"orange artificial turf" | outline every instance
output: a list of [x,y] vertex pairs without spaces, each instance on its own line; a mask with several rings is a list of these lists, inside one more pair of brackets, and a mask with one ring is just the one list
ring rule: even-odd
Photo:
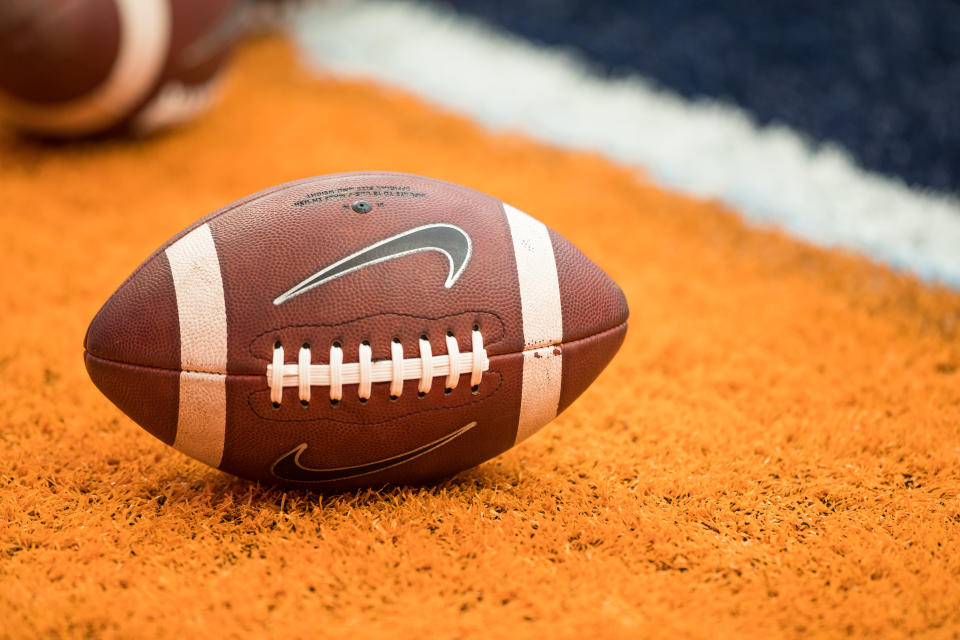
[[[7,136],[0,140],[0,216],[3,277],[0,281],[0,410],[0,637],[271,637],[282,638],[631,637],[654,636],[731,637],[960,634],[960,294],[927,286],[851,255],[813,249],[774,231],[749,229],[719,205],[668,193],[600,156],[548,148],[517,135],[494,135],[405,94],[365,83],[314,77],[297,67],[287,45],[267,40],[244,51],[230,77],[224,102],[191,126],[148,140],[37,147]],[[276,183],[316,174],[361,169],[403,170],[443,178],[489,192],[529,212],[572,240],[622,284],[632,310],[627,342],[611,366],[572,408],[521,447],[436,487],[327,496],[257,487],[202,466],[154,440],[111,406],[86,378],[81,359],[82,334],[96,309],[143,257],[188,223],[227,202]]]

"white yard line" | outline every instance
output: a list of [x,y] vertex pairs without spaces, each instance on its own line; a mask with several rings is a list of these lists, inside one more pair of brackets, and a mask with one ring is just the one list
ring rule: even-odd
[[334,0],[309,9],[296,23],[297,37],[312,64],[323,71],[368,77],[413,91],[438,104],[469,115],[491,128],[516,130],[557,145],[599,151],[620,162],[640,166],[663,186],[699,197],[716,198],[740,210],[750,221],[773,224],[821,246],[850,248],[932,280],[960,286],[960,199],[909,188],[899,180],[866,171],[835,146],[813,145],[788,127],[758,127],[744,110],[716,103],[686,100],[670,92],[657,89],[639,77],[608,79],[595,73],[574,54],[540,47],[448,10],[418,4],[364,0],[341,2]]

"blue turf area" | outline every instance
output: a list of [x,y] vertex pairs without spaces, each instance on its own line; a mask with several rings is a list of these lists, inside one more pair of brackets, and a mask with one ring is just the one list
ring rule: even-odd
[[444,0],[446,4],[537,42],[573,48],[611,74],[638,73],[689,98],[715,98],[745,107],[762,124],[776,122],[790,126],[812,138],[840,143],[863,167],[898,177],[911,184],[960,194],[960,2],[953,0],[851,0],[835,2],[733,0],[720,3],[707,0],[667,0],[648,2],[625,0]]

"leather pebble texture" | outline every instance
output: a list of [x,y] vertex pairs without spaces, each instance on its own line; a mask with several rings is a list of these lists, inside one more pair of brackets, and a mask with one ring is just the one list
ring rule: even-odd
[[[537,431],[573,401],[613,358],[625,335],[628,309],[620,288],[598,267],[562,237],[528,215],[486,194],[439,180],[401,173],[357,172],[308,178],[262,191],[212,213],[171,239],[131,274],[92,320],[85,341],[85,359],[90,378],[120,409],[160,439],[210,465],[251,480],[324,490],[420,483],[446,477],[496,456]],[[420,378],[370,382],[367,398],[357,383],[342,383],[340,395],[331,392],[332,379],[365,358],[370,368],[400,352]],[[298,376],[307,363],[330,373],[331,385],[310,383],[305,400]],[[295,379],[275,397],[269,373],[276,361]],[[425,387],[417,363],[447,367]],[[449,373],[459,353],[464,367]]]

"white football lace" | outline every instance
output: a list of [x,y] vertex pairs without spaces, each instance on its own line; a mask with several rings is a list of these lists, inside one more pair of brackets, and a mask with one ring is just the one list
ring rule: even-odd
[[419,341],[419,358],[404,358],[402,342],[395,338],[391,344],[391,359],[373,361],[371,346],[366,342],[359,344],[358,362],[344,362],[342,347],[336,342],[330,347],[329,365],[311,364],[311,346],[305,343],[299,350],[297,363],[284,363],[284,347],[278,342],[274,346],[272,363],[268,365],[266,374],[272,403],[276,408],[281,405],[284,387],[297,387],[301,404],[308,405],[311,399],[311,389],[315,386],[328,386],[330,401],[337,404],[342,398],[344,384],[358,384],[358,396],[363,402],[370,398],[373,383],[390,382],[389,393],[392,399],[400,398],[405,380],[419,380],[418,393],[422,396],[430,391],[434,377],[445,376],[445,390],[450,391],[456,388],[462,374],[470,373],[470,386],[477,392],[483,372],[489,370],[489,362],[480,331],[474,328],[471,338],[471,352],[460,352],[455,336],[449,331],[446,336],[447,354],[433,354],[429,341],[422,336]]

